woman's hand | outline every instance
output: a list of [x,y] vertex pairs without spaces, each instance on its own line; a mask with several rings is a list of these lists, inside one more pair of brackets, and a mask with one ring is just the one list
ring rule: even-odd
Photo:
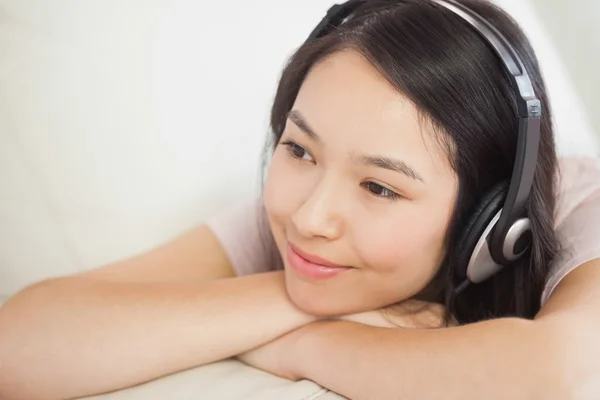
[[342,316],[335,319],[361,323],[367,325],[378,327],[392,328],[433,329],[457,325],[456,321],[452,318],[446,323],[445,313],[446,309],[443,305],[419,300],[408,300],[401,303],[392,305],[381,309]]
[[[439,304],[416,300],[409,300],[399,304],[376,310],[342,316],[333,319],[353,322],[380,328],[433,329],[456,325],[456,321],[452,320],[445,324],[445,307]],[[295,381],[302,379],[293,366],[296,351],[302,351],[296,347],[299,337],[304,334],[310,334],[310,331],[302,327],[270,342],[238,356],[241,361],[249,365],[283,378]]]
[[299,337],[302,333],[302,328],[301,328],[286,334],[254,349],[237,356],[238,359],[248,365],[262,370],[283,378],[294,381],[297,381],[303,378],[294,372],[293,365],[293,361],[296,348],[295,346]]

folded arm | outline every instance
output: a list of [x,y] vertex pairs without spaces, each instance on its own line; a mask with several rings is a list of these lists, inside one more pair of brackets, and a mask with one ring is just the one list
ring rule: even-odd
[[600,399],[600,268],[600,260],[596,259],[579,267],[568,275],[556,289],[550,300],[533,321],[511,318],[493,320],[457,327],[427,330],[378,328],[345,321],[326,321],[313,323],[294,332],[297,338],[287,361],[295,376],[309,379],[352,399],[431,399],[438,398],[463,400],[476,399]]
[[315,319],[297,310],[288,298],[282,271],[245,277],[233,277],[231,266],[210,232],[202,228],[167,245],[136,258],[74,276],[50,279],[30,286],[10,299],[0,310],[0,399],[64,399],[106,392],[130,386],[191,367],[230,357],[269,341]]

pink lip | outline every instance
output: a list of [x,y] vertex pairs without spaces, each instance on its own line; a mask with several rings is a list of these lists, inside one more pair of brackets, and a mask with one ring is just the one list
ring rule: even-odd
[[303,252],[288,243],[287,258],[290,265],[299,275],[312,279],[322,279],[329,278],[351,269],[351,267],[342,266],[328,261],[319,257]]

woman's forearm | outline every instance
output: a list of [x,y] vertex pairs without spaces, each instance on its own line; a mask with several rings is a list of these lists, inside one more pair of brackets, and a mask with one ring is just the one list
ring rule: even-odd
[[287,297],[282,271],[245,277],[191,283],[115,283],[75,277],[50,280],[30,287],[11,299],[0,311],[0,384],[3,395],[7,390],[10,398],[45,399],[70,398],[123,388],[183,369],[237,355],[314,320],[294,307]]
[[324,321],[308,325],[291,334],[299,337],[287,362],[293,375],[312,380],[353,400],[388,399],[520,399],[568,399],[564,378],[565,365],[561,365],[562,344],[557,334],[531,321],[515,319],[498,319],[460,327],[427,330],[378,328],[344,321]]

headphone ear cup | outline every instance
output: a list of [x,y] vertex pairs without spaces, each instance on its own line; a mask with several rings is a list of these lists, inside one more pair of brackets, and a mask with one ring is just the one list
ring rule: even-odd
[[471,257],[476,246],[486,229],[494,218],[502,208],[504,203],[509,185],[509,181],[504,181],[496,185],[486,192],[479,202],[462,230],[458,243],[458,261],[456,265],[455,275],[459,284],[467,278],[467,271]]

